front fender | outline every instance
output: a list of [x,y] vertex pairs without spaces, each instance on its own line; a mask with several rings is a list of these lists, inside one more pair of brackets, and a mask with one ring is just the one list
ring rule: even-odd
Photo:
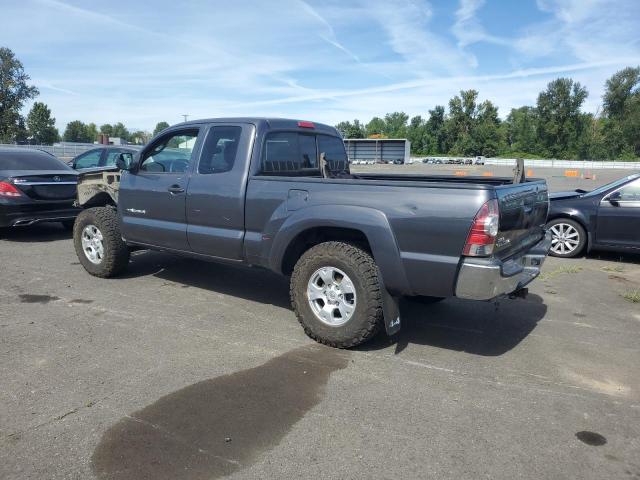
[[333,227],[357,230],[363,233],[369,242],[373,255],[382,275],[384,283],[389,292],[400,295],[409,291],[407,280],[397,243],[387,217],[380,210],[358,206],[330,205],[319,205],[300,209],[293,212],[283,223],[274,236],[268,256],[270,269],[282,273],[282,266],[285,253],[290,244],[300,234],[308,230],[321,227]]

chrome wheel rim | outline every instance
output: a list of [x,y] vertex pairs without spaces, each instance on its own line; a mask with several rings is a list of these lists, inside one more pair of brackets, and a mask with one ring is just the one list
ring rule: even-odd
[[318,319],[323,323],[330,326],[340,326],[348,322],[355,311],[356,305],[356,293],[354,285],[350,278],[340,269],[328,266],[316,270],[311,276],[308,283],[307,292],[307,299],[312,310]]
[[99,229],[94,225],[89,224],[83,230],[81,236],[81,241],[84,253],[89,261],[95,264],[99,264],[102,262],[104,255],[103,236]]
[[569,224],[565,223],[557,223],[550,228],[552,235],[552,240],[551,251],[556,254],[561,255],[570,254],[576,250],[580,242],[580,235],[576,228]]

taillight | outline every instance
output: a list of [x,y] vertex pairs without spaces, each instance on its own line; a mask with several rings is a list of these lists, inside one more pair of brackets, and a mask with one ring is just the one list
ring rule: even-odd
[[462,254],[469,256],[487,256],[493,253],[495,242],[499,227],[499,213],[497,200],[493,199],[483,204],[475,217]]
[[311,128],[311,129],[315,128],[315,126],[313,122],[307,121],[299,121],[298,123],[298,127],[305,128]]
[[21,197],[22,193],[12,184],[7,182],[0,182],[0,197]]

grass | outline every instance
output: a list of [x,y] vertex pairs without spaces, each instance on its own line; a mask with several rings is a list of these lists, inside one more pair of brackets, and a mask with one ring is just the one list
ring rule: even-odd
[[620,295],[626,300],[632,303],[640,303],[640,289],[635,289],[637,290],[632,290],[624,292],[624,293]]
[[604,266],[606,267],[602,267],[602,270],[606,272],[619,272],[617,273],[623,272],[625,271],[623,266]]
[[548,272],[541,274],[539,278],[544,281],[545,280],[549,280],[558,276],[562,274],[573,274],[578,273],[582,271],[582,267],[569,266],[565,267],[564,266]]

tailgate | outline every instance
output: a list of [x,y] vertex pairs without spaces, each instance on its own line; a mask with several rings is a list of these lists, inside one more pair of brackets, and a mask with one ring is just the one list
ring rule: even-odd
[[540,241],[544,235],[544,228],[546,223],[548,210],[548,192],[546,182],[541,179],[518,184],[503,185],[495,188],[498,202],[500,219],[499,230],[496,240],[494,255],[502,260]]

